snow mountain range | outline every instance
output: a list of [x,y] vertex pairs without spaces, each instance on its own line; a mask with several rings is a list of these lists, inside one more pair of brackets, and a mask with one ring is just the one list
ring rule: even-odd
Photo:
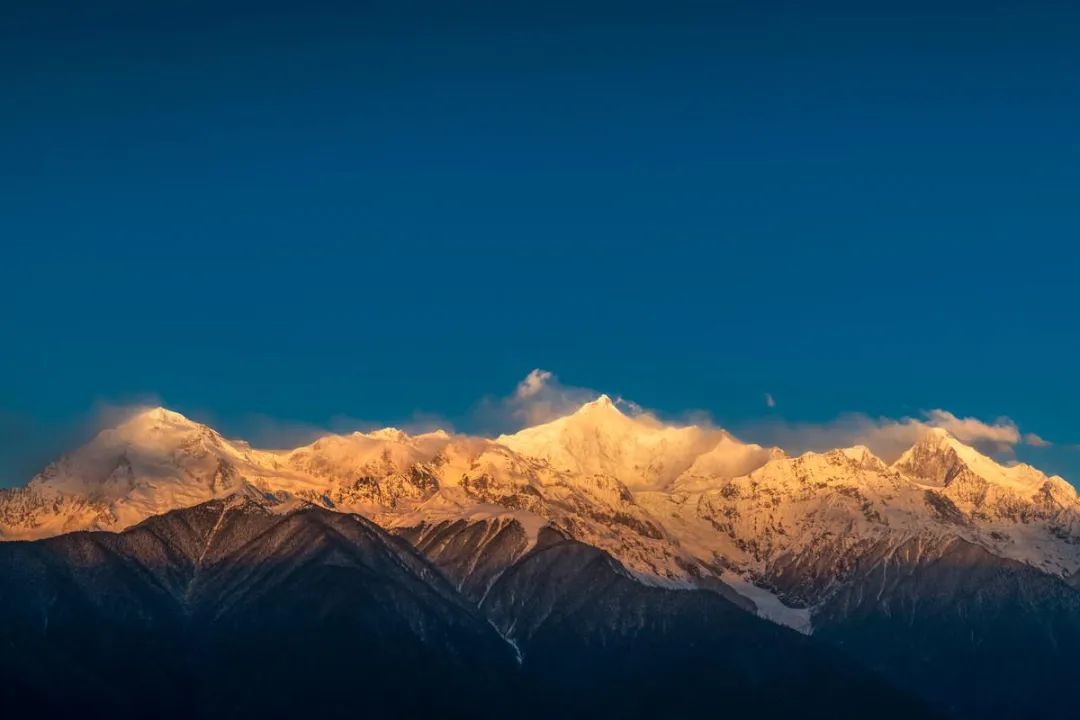
[[[790,457],[783,450],[744,443],[720,429],[664,425],[647,416],[630,417],[603,395],[563,418],[491,440],[436,431],[412,436],[396,429],[322,437],[309,445],[289,450],[259,450],[161,407],[141,412],[49,465],[24,487],[0,491],[0,539],[37,539],[78,530],[122,530],[152,516],[244,491],[364,516],[389,529],[429,526],[453,520],[518,522],[531,538],[545,524],[611,553],[647,583],[682,586],[726,577],[774,588],[790,559],[830,553],[846,558],[866,543],[902,544],[914,538],[935,541],[955,537],[1065,579],[1080,569],[1080,499],[1070,483],[1026,465],[1005,466],[933,428],[891,465],[861,446]],[[801,587],[784,591],[810,607],[830,589]]]
[[[1055,690],[1057,665],[1080,648],[1080,500],[1071,484],[1026,465],[1005,466],[937,428],[929,430],[894,462],[886,462],[862,446],[790,456],[782,450],[745,443],[719,428],[666,425],[647,415],[625,414],[604,395],[562,418],[493,439],[436,432],[412,435],[393,429],[324,437],[296,449],[257,449],[161,407],[139,413],[49,465],[24,487],[0,491],[0,540],[40,540],[78,531],[124,531],[169,513],[216,503],[249,503],[258,515],[280,519],[308,513],[359,519],[405,541],[509,639],[527,626],[523,596],[507,589],[519,575],[534,589],[559,578],[521,567],[553,543],[574,543],[573,555],[597,551],[633,586],[667,592],[701,592],[842,649],[898,687],[947,715],[1009,717],[1008,711],[1037,708],[1043,717],[1070,717],[1071,708]],[[1020,650],[1029,656],[1016,670]]]

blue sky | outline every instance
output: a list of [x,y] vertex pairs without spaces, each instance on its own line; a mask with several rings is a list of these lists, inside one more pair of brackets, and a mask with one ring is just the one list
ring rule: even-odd
[[114,3],[73,10],[46,2],[22,3],[0,29],[0,75],[6,106],[0,117],[0,377],[0,483],[14,484],[85,427],[95,407],[154,399],[239,434],[256,434],[268,422],[329,427],[345,418],[394,423],[435,416],[463,430],[481,429],[476,409],[485,397],[505,395],[533,368],[551,369],[566,384],[622,395],[670,417],[701,409],[729,428],[827,424],[847,413],[901,419],[937,409],[990,421],[1003,416],[1055,445],[1019,450],[1025,459],[1080,480],[1080,443],[1075,284],[1080,190],[1080,9],[1070,3],[678,3],[479,3],[451,10],[446,3]]

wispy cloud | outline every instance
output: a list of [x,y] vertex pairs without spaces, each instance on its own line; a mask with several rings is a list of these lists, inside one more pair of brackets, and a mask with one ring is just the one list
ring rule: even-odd
[[[743,422],[733,428],[741,439],[767,446],[779,446],[792,453],[864,444],[887,462],[896,458],[931,428],[943,428],[965,443],[1006,462],[1015,461],[1018,448],[1046,449],[1054,444],[1034,432],[1022,431],[1012,419],[1003,417],[988,421],[973,417],[963,417],[938,407],[913,417],[888,418],[852,412],[822,423],[788,422],[769,412],[767,418]],[[97,401],[87,413],[65,422],[45,425],[31,418],[0,412],[0,486],[22,483],[51,460],[82,443],[102,429],[116,426],[140,410],[165,404],[157,395],[147,394],[118,399]],[[601,394],[595,389],[563,383],[555,373],[538,367],[525,375],[508,394],[486,396],[459,418],[462,430],[490,436],[549,421],[570,413]],[[231,437],[243,439],[260,448],[288,448],[307,444],[325,435],[374,430],[391,424],[412,434],[441,429],[454,433],[454,424],[441,415],[417,411],[395,422],[373,421],[339,414],[321,423],[293,421],[255,412],[218,423],[211,413],[183,409],[194,420],[206,423]],[[695,424],[706,430],[720,432],[708,414],[700,411],[669,415],[664,419],[632,402],[616,396],[615,403],[628,414],[659,424]],[[773,394],[763,393],[764,406],[772,411],[777,405]],[[1063,452],[1079,450],[1080,446],[1060,443],[1057,448]]]
[[491,433],[510,431],[545,422],[573,412],[583,404],[597,398],[601,394],[593,389],[563,384],[553,372],[538,368],[529,372],[517,385],[512,393],[506,396],[488,396],[479,401],[471,413],[472,423],[484,432]]
[[1051,442],[1034,433],[1025,433],[1023,437],[1024,443],[1033,447],[1049,447],[1053,445]]
[[990,423],[972,417],[960,418],[950,412],[940,409],[934,409],[925,413],[927,425],[944,429],[963,443],[976,446],[995,454],[1009,453],[1016,445],[1024,443],[1024,439],[1017,426],[1010,418],[1001,417]]
[[517,386],[514,393],[514,397],[522,400],[534,397],[557,383],[557,379],[550,371],[539,369],[533,369]]
[[248,414],[230,424],[231,433],[257,447],[264,448],[294,448],[309,444],[322,437],[335,434],[349,434],[355,432],[369,432],[391,426],[413,435],[440,430],[454,432],[453,424],[439,415],[417,411],[405,418],[392,422],[366,420],[338,414],[321,424],[279,419],[268,415],[256,413]]
[[0,487],[24,484],[53,460],[84,443],[102,430],[120,424],[137,412],[161,405],[161,399],[153,394],[139,394],[123,398],[95,401],[89,410],[61,420],[46,422],[26,415],[0,411]]
[[80,423],[84,432],[95,434],[101,430],[114,427],[121,424],[135,415],[153,408],[164,406],[164,402],[157,394],[145,393],[117,401],[113,400],[99,400],[95,402],[88,416],[81,419]]
[[1050,442],[1033,433],[1022,433],[1015,422],[1005,416],[989,422],[972,417],[960,417],[941,408],[923,412],[920,417],[904,417],[900,418],[874,417],[859,413],[851,413],[823,423],[806,423],[769,420],[745,423],[743,434],[750,439],[763,444],[777,445],[793,453],[859,445],[866,445],[877,455],[888,461],[894,460],[921,437],[929,428],[942,428],[964,443],[972,446],[987,454],[1007,460],[1014,459],[1017,446],[1046,447]]

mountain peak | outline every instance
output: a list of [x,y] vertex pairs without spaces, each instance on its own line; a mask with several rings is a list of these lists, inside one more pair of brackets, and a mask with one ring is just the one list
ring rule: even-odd
[[576,415],[587,413],[596,413],[600,412],[613,413],[620,416],[625,415],[619,410],[614,401],[606,394],[602,394],[594,400],[585,403],[573,414]]
[[451,436],[446,430],[439,428],[418,432],[412,432],[395,427],[391,426],[365,432],[356,432],[352,435],[375,439],[388,440],[396,442],[404,442],[413,440],[432,439],[447,439]]
[[962,442],[943,428],[929,428],[910,449],[905,452],[892,466],[923,481],[942,486],[948,485],[961,473],[965,471],[991,484],[1025,494],[1042,483],[1048,478],[1041,472],[1025,464],[1007,465]]
[[963,445],[954,435],[944,428],[936,427],[930,427],[925,430],[916,442],[926,445],[934,445],[944,447],[954,447],[957,445]]
[[713,448],[724,435],[723,431],[691,425],[685,426],[667,425],[647,415],[627,416],[608,395],[600,395],[571,414],[497,438],[496,442],[525,455],[546,460],[559,470],[586,477],[601,475],[616,479],[631,489],[666,487],[680,474],[688,469],[699,455]]
[[386,440],[393,442],[404,442],[409,439],[409,435],[403,431],[395,427],[386,427],[366,433],[357,433],[373,439]]
[[161,406],[140,409],[129,417],[117,427],[136,428],[150,428],[166,426],[187,427],[195,427],[200,425],[180,413]]
[[865,462],[880,461],[874,453],[865,445],[860,444],[840,449],[840,452],[849,458],[861,462]]

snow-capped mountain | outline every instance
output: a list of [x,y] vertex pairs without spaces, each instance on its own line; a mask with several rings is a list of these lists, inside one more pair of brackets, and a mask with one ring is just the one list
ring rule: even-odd
[[[678,479],[670,493],[637,493],[636,498],[692,554],[759,579],[774,587],[788,586],[794,600],[812,604],[843,579],[843,566],[856,558],[861,549],[880,542],[898,546],[914,536],[932,540],[955,536],[983,547],[998,556],[1022,561],[1054,575],[1069,576],[1080,566],[1080,507],[1075,489],[1059,477],[1049,477],[1027,466],[1004,467],[935,429],[890,467],[863,447],[775,459],[744,477],[716,478],[703,489],[698,481],[683,486]],[[793,577],[796,565],[804,568]]]
[[120,530],[157,514],[237,492],[247,485],[275,485],[295,491],[318,488],[308,476],[292,472],[278,463],[274,453],[254,450],[241,442],[230,442],[213,430],[162,407],[136,414],[114,428],[105,430],[83,446],[46,467],[26,487],[6,491],[0,505],[0,533],[7,539],[34,539],[82,529]]
[[386,528],[417,541],[461,520],[465,528],[481,523],[493,531],[512,522],[526,533],[513,555],[527,553],[544,524],[610,553],[641,578],[654,584],[741,589],[765,615],[808,631],[812,610],[845,582],[847,569],[872,548],[900,547],[914,538],[930,543],[954,537],[1060,577],[1071,577],[1080,566],[1080,502],[1072,485],[1027,466],[1005,467],[939,430],[931,430],[890,466],[862,446],[790,457],[781,450],[743,443],[721,429],[666,425],[651,417],[626,415],[605,395],[569,415],[495,440],[434,432],[414,436],[395,429],[329,436],[293,450],[258,450],[161,407],[140,413],[48,466],[25,487],[0,492],[0,538],[35,539],[81,529],[121,530],[153,515],[245,491],[367,516]]
[[[627,619],[616,637],[636,632],[637,622],[663,624],[663,607],[682,607],[679,590],[707,589],[745,610],[834,644],[909,692],[962,717],[1035,715],[1070,718],[1071,707],[1055,693],[1056,669],[1080,649],[1080,500],[1071,484],[1026,465],[1002,465],[941,430],[928,430],[892,464],[861,446],[790,456],[779,449],[748,444],[717,428],[666,425],[646,415],[629,415],[604,396],[557,420],[493,439],[436,432],[414,435],[393,429],[324,437],[299,449],[259,450],[163,408],[143,411],[54,462],[22,488],[0,491],[0,539],[47,538],[80,529],[119,531],[165,513],[233,498],[255,502],[262,516],[287,517],[314,507],[324,514],[366,518],[410,544],[519,648],[547,647],[545,637],[573,644],[578,631],[605,633],[605,613],[616,607]],[[574,613],[595,601],[606,605],[568,634],[546,623],[551,612]],[[646,613],[624,595],[640,585],[666,594]],[[264,542],[246,536],[228,539],[245,553],[257,553]],[[525,577],[538,594],[535,607],[516,585]],[[1027,661],[1017,670],[1015,657],[1021,645]]]
[[665,489],[683,473],[713,476],[734,476],[743,474],[763,465],[771,456],[770,451],[757,445],[740,443],[722,430],[692,426],[676,426],[666,425],[646,415],[631,417],[621,413],[608,396],[602,395],[597,399],[587,403],[571,415],[509,435],[501,435],[496,441],[522,455],[547,461],[555,469],[578,476],[601,476],[614,478],[631,491]]

